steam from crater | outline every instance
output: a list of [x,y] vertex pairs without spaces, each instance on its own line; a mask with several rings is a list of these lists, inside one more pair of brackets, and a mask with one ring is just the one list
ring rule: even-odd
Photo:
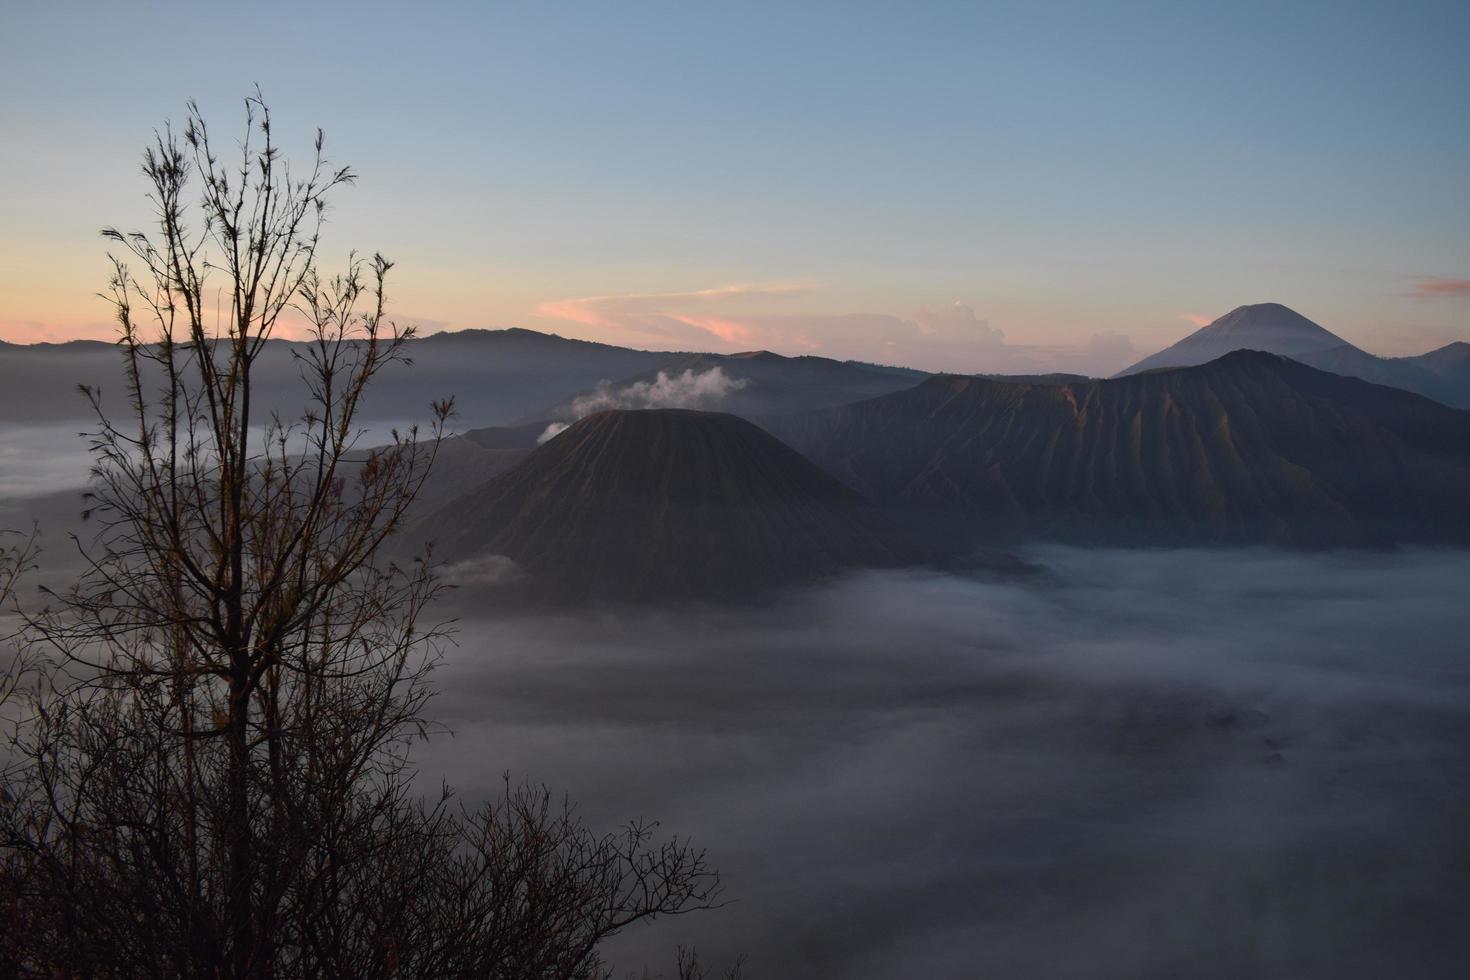
[[645,409],[668,408],[707,409],[715,407],[731,393],[747,386],[749,380],[730,378],[717,365],[699,374],[690,368],[674,375],[660,370],[653,381],[640,381],[620,387],[605,382],[589,393],[574,399],[564,419],[550,424],[538,439],[538,444],[545,443],[579,419],[601,411],[620,409]]

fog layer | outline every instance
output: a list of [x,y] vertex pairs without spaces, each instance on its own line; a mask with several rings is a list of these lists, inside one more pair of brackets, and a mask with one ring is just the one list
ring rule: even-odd
[[1255,551],[1134,552],[1043,549],[1030,555],[1049,571],[1021,582],[920,574],[863,574],[770,607],[480,619],[474,588],[460,590],[461,643],[435,678],[442,693],[431,711],[456,731],[421,754],[426,779],[448,778],[470,800],[491,792],[505,769],[568,793],[595,825],[646,814],[710,847],[735,904],[633,933],[611,950],[624,966],[664,961],[673,942],[696,942],[709,955],[746,951],[759,977],[1306,977],[1457,976],[1470,954],[1470,837],[1470,666],[1466,659],[1470,557],[1462,553],[1307,556]]
[[[461,642],[437,675],[433,713],[456,731],[419,752],[426,787],[447,776],[470,803],[494,791],[504,770],[566,792],[595,826],[646,814],[708,846],[726,876],[732,906],[633,932],[612,949],[621,965],[666,964],[673,942],[697,942],[709,957],[747,951],[756,977],[1459,977],[1470,958],[1470,663],[1470,555],[1443,551],[1312,556],[1263,551],[1134,552],[1045,549],[1030,554],[1047,572],[1007,581],[923,574],[864,574],[763,607],[525,617],[479,615],[482,583],[458,590],[446,612],[463,616]],[[0,479],[0,525],[24,529],[39,518],[47,551],[33,583],[62,587],[76,569],[65,530],[83,531],[76,518],[86,461],[77,423],[6,427]]]

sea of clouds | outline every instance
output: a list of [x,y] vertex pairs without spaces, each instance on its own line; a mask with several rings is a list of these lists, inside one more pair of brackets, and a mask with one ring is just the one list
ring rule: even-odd
[[717,959],[744,950],[756,977],[1308,977],[1457,976],[1470,955],[1470,837],[1470,662],[1465,647],[1470,554],[1433,552],[1307,555],[1262,551],[1094,551],[1048,548],[1029,553],[1046,571],[1021,579],[971,578],[922,572],[861,574],[757,608],[708,607],[497,618],[477,617],[474,587],[459,591],[460,642],[440,671],[434,713],[455,731],[421,753],[426,778],[447,778],[469,799],[493,792],[503,771],[565,791],[596,826],[647,815],[711,848],[734,904],[629,934],[611,949],[622,966],[664,962],[674,942],[694,942]]
[[[674,943],[696,943],[711,961],[744,951],[757,978],[1061,977],[1460,977],[1470,956],[1470,668],[1469,553],[1431,550],[1305,554],[1260,549],[1143,551],[1036,548],[1024,554],[1042,571],[1013,578],[910,572],[861,573],[759,605],[511,613],[482,599],[517,573],[493,559],[459,567],[441,616],[460,618],[458,641],[436,673],[431,715],[452,729],[417,751],[426,790],[447,778],[468,804],[497,792],[503,772],[565,792],[596,828],[647,816],[709,848],[728,885],[728,907],[631,931],[609,949],[621,968],[667,964]],[[39,518],[46,552],[33,582],[63,588],[76,557],[63,532],[75,528],[85,464],[73,424],[6,433],[0,525],[27,529]]]

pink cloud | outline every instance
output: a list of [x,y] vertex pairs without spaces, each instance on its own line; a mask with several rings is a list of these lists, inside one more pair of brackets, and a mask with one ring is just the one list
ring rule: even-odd
[[744,285],[675,293],[610,295],[550,301],[538,305],[539,315],[596,328],[598,340],[730,352],[763,348],[790,354],[819,351],[835,357],[906,365],[934,370],[982,373],[1039,373],[1058,371],[1104,375],[1113,373],[1131,359],[1133,348],[1127,336],[1111,332],[1096,334],[1080,345],[1046,347],[1008,343],[1004,333],[963,302],[922,308],[906,316],[881,313],[798,313],[737,310],[730,307],[763,301],[772,302],[807,290],[805,286],[756,286]]
[[812,348],[818,345],[809,337],[792,334],[767,317],[754,317],[728,312],[728,308],[751,302],[778,300],[807,292],[812,286],[802,283],[776,283],[768,284],[739,284],[682,292],[603,295],[547,301],[537,305],[538,316],[562,320],[597,329],[604,340],[664,347],[712,346],[728,350],[748,349],[762,346]]
[[1413,296],[1470,296],[1470,279],[1464,278],[1438,278],[1432,277],[1419,280],[1415,285]]
[[612,322],[596,305],[599,300],[609,299],[611,297],[593,297],[585,299],[573,299],[542,302],[535,311],[538,316],[564,320],[590,326],[613,326]]
[[684,314],[667,314],[671,319],[706,331],[729,344],[742,344],[750,342],[752,338],[752,331],[750,327],[739,322],[725,317]]
[[1178,316],[1198,327],[1205,327],[1215,319],[1206,315],[1191,313],[1182,313]]
[[720,305],[739,300],[799,295],[811,289],[810,284],[794,283],[763,284],[736,284],[694,291],[639,294],[617,294],[555,300],[539,304],[536,311],[539,316],[565,320],[589,326],[614,327],[625,325],[628,318],[640,315],[667,315],[669,311]]

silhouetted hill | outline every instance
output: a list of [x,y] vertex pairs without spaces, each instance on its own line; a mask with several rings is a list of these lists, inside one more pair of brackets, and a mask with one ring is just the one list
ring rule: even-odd
[[1200,365],[1236,350],[1257,350],[1281,355],[1319,369],[1415,392],[1457,407],[1470,407],[1470,377],[1451,377],[1432,371],[1418,358],[1383,358],[1362,350],[1291,309],[1275,302],[1239,307],[1163,350],[1142,360],[1119,373],[1118,378],[1163,368]]
[[1470,541],[1470,416],[1413,394],[1327,373],[1269,354],[1244,350],[1194,368],[1155,371],[1110,381],[1041,386],[942,375],[898,394],[772,422],[773,431],[818,464],[872,499],[942,523],[993,536],[1035,535],[1073,540],[1127,543],[1272,541],[1305,545]]
[[850,566],[893,564],[900,556],[869,507],[851,490],[751,423],[730,415],[679,410],[599,412],[576,423],[503,474],[428,517],[414,532],[414,539],[435,541],[436,555],[452,562],[507,555],[528,574],[536,592],[568,598],[654,599],[749,594],[780,583],[818,578]]
[[1444,379],[1470,392],[1470,343],[1458,341],[1421,355],[1397,359]]
[[[471,426],[502,425],[606,380],[649,370],[678,357],[676,353],[640,351],[519,329],[444,332],[410,341],[404,349],[412,364],[393,364],[384,369],[369,390],[361,416],[362,420],[401,421],[427,418],[430,400],[454,396],[460,424]],[[82,341],[61,344],[7,345],[0,349],[0,422],[89,418],[89,409],[76,390],[78,383],[100,388],[111,412],[125,411],[120,355],[112,344]],[[263,420],[273,410],[293,418],[303,410],[303,387],[293,353],[304,349],[300,343],[271,340],[256,365],[254,392],[255,407]]]

